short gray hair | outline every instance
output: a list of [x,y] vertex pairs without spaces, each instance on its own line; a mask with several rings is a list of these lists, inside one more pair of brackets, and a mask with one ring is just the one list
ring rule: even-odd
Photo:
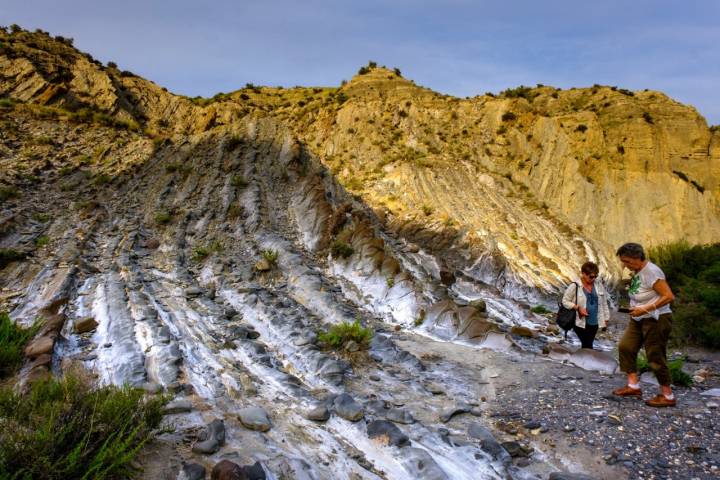
[[642,260],[644,261],[646,259],[644,250],[641,244],[635,243],[626,243],[617,249],[616,255],[619,257],[623,256]]

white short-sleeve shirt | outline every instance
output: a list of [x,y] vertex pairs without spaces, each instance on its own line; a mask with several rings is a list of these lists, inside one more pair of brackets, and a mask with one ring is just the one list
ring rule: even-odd
[[[655,264],[648,261],[644,267],[632,277],[628,291],[631,307],[647,305],[655,302],[662,297],[653,289],[654,284],[659,280],[665,280],[664,272]],[[658,319],[661,314],[671,313],[670,305],[664,305],[658,309],[654,310],[647,314],[642,315],[638,317],[631,317],[635,320],[640,320],[644,318],[651,318]]]

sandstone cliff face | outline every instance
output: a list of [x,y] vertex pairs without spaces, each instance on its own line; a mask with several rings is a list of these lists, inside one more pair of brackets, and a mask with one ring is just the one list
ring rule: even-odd
[[[510,90],[498,98],[487,95],[466,99],[447,97],[417,86],[388,70],[378,67],[339,88],[248,88],[198,102],[171,94],[153,83],[114,68],[106,68],[66,44],[43,34],[18,33],[2,35],[0,95],[24,102],[35,117],[48,116],[73,120],[72,112],[84,107],[144,133],[115,147],[109,139],[98,139],[108,147],[145,153],[125,156],[112,165],[92,165],[93,175],[113,174],[154,159],[155,151],[166,142],[183,143],[204,132],[214,132],[219,146],[236,140],[239,125],[255,117],[292,132],[296,149],[326,165],[339,183],[370,207],[384,227],[442,258],[442,270],[460,270],[511,294],[531,298],[534,290],[551,291],[574,276],[579,264],[588,259],[599,262],[608,280],[616,279],[621,272],[612,252],[624,241],[637,241],[649,245],[681,239],[700,244],[720,239],[720,132],[710,130],[698,112],[657,92],[633,92],[602,86],[562,91],[549,87]],[[3,162],[14,171],[18,157],[7,154]],[[78,154],[58,157],[58,163],[77,161]],[[312,220],[316,229],[321,228],[327,212]],[[316,244],[327,248],[328,238],[316,235]],[[192,158],[176,158],[177,163],[192,162]],[[17,181],[6,175],[5,184]]]

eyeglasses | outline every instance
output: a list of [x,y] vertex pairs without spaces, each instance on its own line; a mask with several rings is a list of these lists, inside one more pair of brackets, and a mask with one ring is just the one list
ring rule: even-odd
[[596,279],[598,275],[596,274],[590,274],[583,272],[583,274],[587,276],[590,279]]

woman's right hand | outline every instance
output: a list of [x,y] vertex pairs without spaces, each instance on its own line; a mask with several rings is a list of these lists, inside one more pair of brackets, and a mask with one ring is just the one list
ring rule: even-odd
[[580,307],[578,310],[580,316],[584,317],[588,316],[588,312],[586,308]]

